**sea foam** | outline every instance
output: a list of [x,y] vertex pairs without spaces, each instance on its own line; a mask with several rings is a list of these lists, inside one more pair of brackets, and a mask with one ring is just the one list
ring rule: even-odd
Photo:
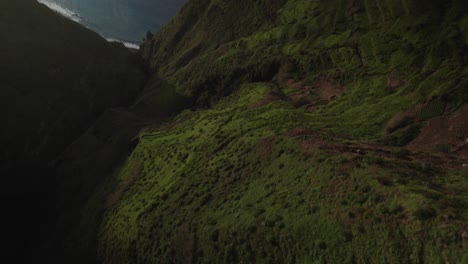
[[[74,21],[79,23],[83,22],[81,16],[75,12],[67,8],[61,6],[56,3],[52,2],[48,0],[38,0],[36,1],[40,3],[47,6],[50,9]],[[138,49],[140,48],[138,44],[127,42],[112,38],[108,38],[104,36],[107,41],[112,42],[119,42],[123,43],[124,46],[131,49]]]
[[141,47],[138,44],[127,42],[116,39],[111,38],[107,38],[105,39],[109,42],[118,42],[122,43],[125,47],[132,49],[138,49]]
[[81,21],[81,17],[76,13],[69,9],[63,7],[53,2],[46,0],[36,0],[40,3],[47,6],[50,9],[72,20],[76,22],[80,22]]

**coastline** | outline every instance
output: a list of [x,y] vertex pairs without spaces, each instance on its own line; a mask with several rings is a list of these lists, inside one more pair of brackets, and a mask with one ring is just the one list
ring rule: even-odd
[[53,11],[75,22],[79,23],[89,29],[97,33],[107,41],[110,42],[118,42],[123,44],[127,48],[133,50],[140,50],[140,43],[133,42],[121,40],[113,37],[109,37],[102,33],[90,27],[82,21],[86,20],[73,10],[68,9],[48,0],[37,0],[37,2],[44,5]]

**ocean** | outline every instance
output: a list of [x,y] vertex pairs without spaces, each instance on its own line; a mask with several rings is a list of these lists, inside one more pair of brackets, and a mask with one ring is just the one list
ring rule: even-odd
[[138,49],[147,31],[156,32],[161,26],[172,18],[187,0],[36,0],[51,9],[72,20],[82,24],[98,33],[109,41],[116,41],[124,43],[125,47]]

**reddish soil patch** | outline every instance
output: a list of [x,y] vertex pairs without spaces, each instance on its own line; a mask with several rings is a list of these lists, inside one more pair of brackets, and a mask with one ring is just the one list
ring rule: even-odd
[[298,81],[292,80],[294,79],[290,79],[287,81],[287,85],[292,88],[298,90],[304,90],[309,91],[313,88],[311,86],[307,85],[306,84],[304,80]]
[[106,204],[109,208],[117,203],[118,203],[125,192],[132,185],[140,178],[143,168],[143,162],[141,161],[136,161],[133,166],[129,174],[124,177],[112,193],[108,196]]
[[348,0],[349,8],[348,6],[348,11],[350,15],[353,15],[359,13],[364,12],[365,9],[361,1],[355,0]]
[[174,241],[175,255],[176,263],[192,263],[193,255],[193,251],[194,241],[192,233],[190,231],[189,224],[185,223],[178,228],[173,241]]
[[429,164],[440,167],[449,168],[459,168],[467,163],[466,158],[450,156],[446,154],[436,154],[417,151],[413,152],[409,151],[402,151],[402,148],[390,147],[374,144],[344,144],[316,139],[309,139],[300,141],[300,147],[304,153],[312,153],[315,149],[336,153],[350,153],[356,155],[357,157],[372,154],[372,156],[378,156],[383,158],[410,161],[415,161]]
[[272,144],[274,139],[272,138],[264,138],[260,140],[257,145],[257,156],[262,159],[267,158],[271,155],[272,151]]
[[291,79],[287,81],[287,85],[291,88],[299,91],[289,96],[288,97],[288,101],[292,103],[293,106],[297,108],[300,107],[311,104],[312,103],[309,97],[312,93],[312,86],[306,85],[305,81],[296,81]]
[[173,122],[166,122],[160,125],[159,127],[162,129],[167,130],[171,130],[177,127],[177,126],[179,122],[175,122],[175,121]]
[[303,140],[300,142],[300,146],[303,152],[308,153],[312,152],[312,150],[317,149],[330,149],[328,150],[334,149],[339,145],[334,143],[318,139],[309,139],[307,140]]
[[[330,81],[324,77],[311,86],[306,84],[305,80],[297,81],[290,79],[287,81],[287,85],[291,88],[299,91],[289,96],[288,97],[288,101],[291,102],[294,107],[308,106],[307,111],[312,112],[318,108],[314,104],[323,100],[330,101],[342,95],[343,91],[343,87],[335,84]],[[321,99],[311,99],[311,95],[318,95]]]
[[300,93],[295,93],[289,96],[288,98],[292,101],[298,101],[303,99],[310,95],[310,93],[308,92],[298,92]]
[[406,83],[406,81],[399,79],[395,77],[388,77],[386,87],[389,88],[393,89],[397,89],[405,85]]
[[253,109],[261,107],[267,105],[272,102],[281,100],[281,98],[279,96],[271,94],[269,94],[265,96],[266,97],[248,106],[248,109]]
[[310,92],[306,91],[308,92],[301,92],[293,94],[288,97],[288,99],[292,104],[295,108],[301,107],[305,105],[308,105],[312,103],[310,99],[308,98],[310,94]]
[[297,89],[299,89],[303,86],[304,82],[302,81],[296,82],[295,80],[291,79],[290,78],[287,82],[287,85],[292,88]]
[[407,147],[413,151],[432,152],[436,151],[456,154],[461,158],[468,160],[468,104],[465,105],[459,110],[453,114],[436,117],[428,121],[425,127],[421,131],[418,137],[410,143]]
[[310,113],[311,112],[313,112],[317,110],[319,108],[316,106],[310,106],[305,110]]
[[391,150],[385,147],[377,145],[363,144],[344,144],[327,141],[322,140],[318,139],[312,139],[310,140],[303,140],[301,143],[301,148],[306,152],[310,152],[313,148],[317,149],[324,150],[332,152],[341,153],[352,153],[360,155],[366,155],[369,151],[375,152],[379,152],[382,154],[390,154]]
[[317,89],[317,93],[319,94],[322,99],[330,101],[337,97],[341,96],[343,92],[343,87],[342,87],[331,82],[325,79],[321,79],[316,83]]
[[287,132],[287,136],[290,137],[307,136],[311,135],[313,136],[317,136],[321,134],[317,131],[312,129],[306,128],[294,128]]

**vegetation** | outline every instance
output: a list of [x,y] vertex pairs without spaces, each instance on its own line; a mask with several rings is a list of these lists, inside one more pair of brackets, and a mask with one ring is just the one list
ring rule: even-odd
[[[139,136],[139,144],[116,175],[98,190],[86,205],[90,213],[96,204],[103,204],[104,216],[101,223],[98,241],[100,259],[105,263],[431,263],[461,263],[467,259],[463,237],[466,232],[466,169],[461,165],[467,159],[454,153],[450,157],[439,154],[448,152],[419,153],[402,148],[418,136],[426,121],[438,116],[456,114],[467,101],[464,26],[466,11],[461,0],[448,3],[440,1],[326,1],[214,1],[191,1],[158,34],[143,45],[143,56],[155,73],[175,90],[208,109],[185,111],[165,126],[145,129]],[[411,115],[389,130],[384,129],[393,117],[405,111]],[[113,197],[112,204],[103,202]]]
[[[189,262],[218,263],[343,263],[366,262],[379,263],[460,262],[463,256],[462,234],[466,224],[466,171],[441,169],[422,165],[425,160],[408,161],[405,157],[410,154],[397,148],[393,149],[394,154],[386,155],[375,149],[363,155],[353,150],[349,141],[334,136],[322,129],[322,124],[314,122],[319,114],[306,113],[303,108],[294,109],[289,103],[279,101],[257,108],[248,107],[264,97],[271,90],[267,83],[244,84],[235,94],[224,99],[209,110],[185,111],[176,118],[170,128],[147,128],[140,134],[138,146],[119,171],[116,178],[109,181],[88,203],[88,211],[98,204],[104,206],[106,212],[100,229],[100,255],[104,263],[185,263]],[[82,221],[89,217],[85,210]],[[106,199],[113,199],[112,204],[106,203]]]
[[[468,259],[466,252],[468,205],[467,153],[468,72],[466,63],[467,11],[463,0],[444,1],[388,0],[383,1],[353,0],[191,0],[154,36],[148,35],[140,52],[152,76],[127,109],[109,109],[55,160],[59,215],[50,248],[42,252],[60,263],[224,263],[465,263]],[[67,76],[78,76],[83,64],[77,64]],[[94,91],[90,85],[77,83],[78,91]],[[102,95],[114,95],[113,86],[104,86]],[[95,52],[106,52],[111,46],[104,45]],[[79,99],[72,89],[64,93]],[[96,75],[94,80],[99,84],[102,76]],[[16,55],[8,61],[18,62]],[[101,109],[112,106],[103,103]]]

